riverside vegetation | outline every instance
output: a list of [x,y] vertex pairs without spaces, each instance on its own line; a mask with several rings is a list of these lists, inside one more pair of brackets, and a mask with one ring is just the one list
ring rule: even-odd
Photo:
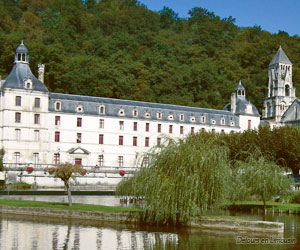
[[[218,134],[201,132],[176,141],[170,140],[162,146],[154,148],[146,155],[150,160],[149,166],[145,166],[131,178],[124,179],[117,188],[117,194],[125,196],[131,196],[137,199],[143,198],[145,202],[143,209],[144,219],[149,221],[170,224],[179,224],[187,222],[193,217],[205,214],[205,210],[231,203],[260,199],[263,203],[263,208],[267,209],[267,202],[279,197],[282,203],[291,201],[293,196],[292,186],[294,185],[294,179],[288,177],[286,173],[291,170],[286,165],[290,160],[288,156],[300,155],[299,148],[293,146],[294,141],[300,140],[300,127],[285,127],[272,129],[260,127],[258,131],[246,131],[242,133],[228,134]],[[280,158],[285,153],[278,150],[285,145],[290,153],[284,158]],[[268,143],[278,145],[279,149],[272,151],[272,147]],[[294,165],[294,171],[299,170],[299,165]],[[270,136],[273,141],[266,140]],[[292,141],[287,140],[294,136]]]

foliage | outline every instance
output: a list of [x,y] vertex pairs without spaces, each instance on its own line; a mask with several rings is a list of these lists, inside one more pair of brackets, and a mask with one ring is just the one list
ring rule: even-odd
[[248,196],[251,195],[255,195],[260,196],[264,204],[264,208],[266,209],[266,201],[271,199],[276,196],[288,194],[291,190],[291,183],[289,179],[285,174],[284,169],[280,167],[273,162],[267,160],[257,151],[252,154],[244,161],[236,162],[238,173],[239,184],[242,183],[243,188],[238,191]]
[[4,148],[1,148],[0,151],[0,171],[3,171],[3,160],[5,153],[5,152]]
[[229,156],[231,161],[245,161],[248,157],[250,152],[254,152],[258,148],[264,157],[269,159],[275,162],[279,165],[283,167],[287,167],[291,169],[294,174],[298,174],[300,166],[300,128],[297,126],[283,126],[285,127],[273,128],[271,131],[270,127],[261,127],[257,130],[249,130],[242,133],[229,134],[220,135],[224,144],[229,148]]
[[204,211],[208,208],[221,203],[225,200],[228,188],[230,169],[229,163],[227,160],[227,149],[217,144],[214,137],[208,138],[202,137],[202,133],[197,135],[192,135],[183,140],[176,141],[170,140],[168,146],[160,148],[160,150],[155,149],[150,156],[151,158],[150,165],[141,169],[134,177],[121,182],[116,190],[119,195],[132,195],[137,198],[143,196],[146,204],[144,212],[144,218],[153,222],[177,224],[186,222],[192,217]]
[[69,202],[69,206],[72,206],[71,192],[70,190],[69,179],[74,176],[73,174],[77,173],[81,173],[81,169],[82,170],[80,166],[74,165],[70,163],[62,163],[57,166],[55,170],[55,176],[56,178],[60,178],[64,183],[65,186],[67,190]]
[[157,12],[151,11],[137,1],[119,0],[102,1],[56,0],[46,0],[42,1],[30,0],[23,1],[0,0],[0,75],[4,78],[10,73],[14,59],[14,52],[20,41],[24,41],[30,52],[30,63],[32,70],[36,75],[38,63],[45,63],[45,83],[50,91],[117,98],[215,108],[222,108],[230,99],[230,95],[240,78],[246,88],[248,99],[261,110],[267,84],[267,66],[281,44],[293,63],[294,76],[293,81],[298,92],[300,88],[300,39],[297,35],[292,37],[281,31],[276,34],[271,34],[258,26],[241,28],[235,25],[234,17],[221,18],[209,11],[198,6],[190,10],[188,18],[179,18],[177,13],[167,7]]
[[14,189],[20,190],[24,190],[31,189],[31,185],[27,183],[21,182],[16,183],[6,184],[6,187],[11,190],[16,190]]
[[300,191],[298,190],[297,192],[293,193],[292,198],[291,196],[290,202],[295,203],[296,203],[300,204]]

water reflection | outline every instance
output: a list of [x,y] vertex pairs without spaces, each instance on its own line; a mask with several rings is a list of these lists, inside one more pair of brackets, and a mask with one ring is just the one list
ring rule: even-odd
[[[185,228],[179,229],[161,227],[137,226],[130,225],[105,223],[93,221],[61,219],[57,218],[43,218],[0,214],[0,250],[10,249],[19,250],[27,249],[51,249],[56,250],[60,249],[69,250],[73,249],[84,250],[107,250],[114,249],[125,250],[129,249],[134,250],[147,249],[168,250],[213,249],[249,249],[250,245],[237,245],[236,240],[237,236],[260,237],[283,237],[283,235],[274,235],[258,233],[250,233],[244,232],[189,229]],[[284,237],[291,237],[295,236],[299,239],[297,245],[252,245],[250,249],[300,249],[300,230],[296,226],[296,231],[292,230],[286,231]],[[297,216],[288,217],[291,221],[292,218],[296,224],[300,224]]]

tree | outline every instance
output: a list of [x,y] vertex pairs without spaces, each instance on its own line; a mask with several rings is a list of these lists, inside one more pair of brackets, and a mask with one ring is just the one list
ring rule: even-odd
[[256,152],[252,154],[244,161],[240,161],[235,164],[237,164],[238,176],[236,176],[238,182],[242,185],[244,193],[244,197],[248,197],[251,195],[255,195],[260,196],[262,201],[264,205],[264,209],[266,209],[266,202],[276,196],[281,195],[288,193],[291,189],[291,183],[289,179],[285,174],[284,169],[273,162],[269,161],[259,153]]
[[71,176],[76,173],[80,173],[81,167],[70,163],[61,163],[63,164],[59,164],[55,170],[55,177],[60,178],[64,183],[65,187],[67,191],[68,196],[69,206],[72,206],[71,189],[70,191],[69,179],[74,176]]
[[4,148],[1,148],[0,151],[0,171],[3,171],[3,160],[5,152]]
[[202,134],[192,135],[182,140],[176,141],[170,140],[167,146],[159,148],[155,148],[149,157],[150,163],[148,167],[144,167],[130,179],[126,179],[120,183],[117,189],[118,194],[123,195],[129,195],[138,198],[143,197],[145,201],[144,218],[153,222],[176,224],[185,223],[191,218],[198,215],[202,212],[213,206],[221,204],[226,198],[229,182],[230,168],[227,155],[227,149],[217,144],[215,136],[207,136],[207,134]]

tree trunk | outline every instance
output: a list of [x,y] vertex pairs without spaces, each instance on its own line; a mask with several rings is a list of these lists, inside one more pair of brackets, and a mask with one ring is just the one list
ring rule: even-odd
[[65,186],[67,190],[69,205],[69,206],[73,206],[72,205],[71,190],[70,191],[69,183],[67,182],[65,182]]

